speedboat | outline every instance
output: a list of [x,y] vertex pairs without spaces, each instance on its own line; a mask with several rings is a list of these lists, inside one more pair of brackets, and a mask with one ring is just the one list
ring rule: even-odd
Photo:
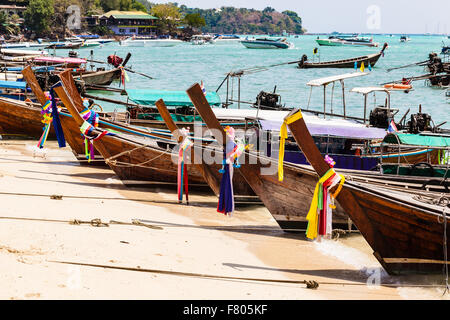
[[266,38],[262,38],[250,39],[246,38],[245,40],[240,40],[240,43],[244,45],[246,48],[257,49],[287,49],[292,48],[295,46],[294,45],[286,40],[286,38],[281,39],[281,38],[276,39]]
[[364,37],[360,37],[357,35],[349,35],[351,36],[344,35],[340,35],[338,36],[331,36],[330,35],[328,39],[323,39],[317,38],[316,41],[320,46],[343,46],[347,45],[358,46],[362,46],[377,47],[380,45],[377,43],[373,42],[373,38]]
[[119,42],[121,46],[135,46],[140,47],[144,46],[149,47],[172,47],[182,43],[182,41],[177,39],[167,38],[142,37],[131,37]]
[[407,36],[404,35],[400,37],[400,42],[409,42],[411,39]]
[[238,43],[241,39],[239,36],[235,35],[224,35],[216,34],[213,39],[214,40],[216,44],[223,44]]
[[215,43],[215,42],[212,37],[213,36],[207,35],[193,35],[190,41],[192,45],[202,45],[210,43]]

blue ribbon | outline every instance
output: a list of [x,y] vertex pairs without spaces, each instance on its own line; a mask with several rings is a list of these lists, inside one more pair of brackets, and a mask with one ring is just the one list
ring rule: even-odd
[[52,105],[52,113],[53,121],[52,121],[59,147],[61,148],[66,146],[66,143],[62,126],[60,121],[59,114],[56,103],[54,88],[57,87],[61,86],[61,83],[56,84],[50,88],[50,92]]

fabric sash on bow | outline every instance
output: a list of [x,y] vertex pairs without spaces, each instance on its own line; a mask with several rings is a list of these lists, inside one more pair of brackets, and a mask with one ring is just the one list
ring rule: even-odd
[[229,139],[227,139],[226,147],[223,153],[223,158],[222,167],[219,171],[222,175],[220,186],[219,202],[218,203],[217,211],[226,215],[231,215],[234,210],[234,195],[232,179],[233,179],[233,171],[235,167],[238,168],[240,167],[238,160],[239,157],[245,149],[245,146],[242,144],[236,144],[234,141],[235,135],[234,128],[230,127],[226,127],[225,130]]
[[53,118],[52,117],[51,100],[48,100],[42,108],[41,113],[43,116],[43,120],[41,121],[44,125],[43,131],[44,131],[39,140],[37,146],[42,149],[44,146],[48,136]]
[[280,141],[279,150],[278,171],[278,175],[279,181],[283,181],[284,176],[283,165],[285,149],[285,138],[286,140],[288,136],[287,129],[287,125],[292,123],[302,118],[302,113],[298,112],[289,117],[285,119],[280,129]]
[[[310,208],[306,218],[308,222],[308,225],[306,235],[309,239],[315,239],[319,235],[331,235],[332,227],[332,209],[335,208],[334,204],[334,200],[340,192],[345,181],[345,177],[335,172],[333,168],[330,168],[323,177],[320,178],[316,186]],[[339,186],[333,195],[330,190],[339,182]]]
[[183,199],[183,188],[184,190],[187,204],[189,204],[188,195],[188,181],[187,166],[185,163],[186,156],[188,151],[192,147],[193,143],[188,137],[189,129],[184,128],[179,130],[181,135],[185,138],[183,140],[181,143],[178,156],[178,162],[177,185],[178,202],[181,203]]
[[125,87],[125,80],[128,81],[129,81],[129,79],[128,75],[125,70],[123,66],[122,66],[117,67],[121,70],[120,81],[119,85],[120,87],[120,83],[124,85]]
[[51,124],[53,124],[59,147],[61,148],[66,146],[64,134],[60,121],[59,116],[59,112],[58,108],[56,104],[55,94],[53,88],[61,84],[57,84],[50,88],[50,95],[46,94],[48,99],[42,108],[41,113],[43,117],[42,123],[44,124],[43,131],[44,131],[40,138],[38,142],[38,147],[43,148],[47,139],[50,130]]
[[93,136],[93,132],[96,127],[98,127],[98,121],[99,117],[97,113],[93,110],[85,108],[80,114],[84,120],[83,124],[80,128],[81,133],[85,139],[85,151],[86,157],[89,162],[94,159],[95,159],[93,142],[101,138],[106,135],[114,135],[114,134],[105,130],[101,131],[97,136]]

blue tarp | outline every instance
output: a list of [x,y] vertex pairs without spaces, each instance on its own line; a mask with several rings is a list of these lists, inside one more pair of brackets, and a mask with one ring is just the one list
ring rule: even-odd
[[[137,89],[128,89],[127,92],[129,99],[133,101],[134,103],[142,105],[154,105],[159,99],[163,99],[166,106],[193,106],[193,105],[189,97],[185,91],[169,91],[159,90]],[[206,98],[211,106],[221,106],[220,96],[215,92],[206,92]]]
[[26,82],[22,81],[0,81],[0,88],[16,89],[20,89],[25,90],[26,88]]

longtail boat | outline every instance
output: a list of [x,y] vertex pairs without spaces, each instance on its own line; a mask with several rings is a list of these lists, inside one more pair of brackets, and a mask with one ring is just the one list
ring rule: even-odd
[[356,68],[360,68],[363,63],[365,67],[371,66],[373,68],[379,59],[384,53],[385,49],[389,46],[385,43],[381,51],[377,53],[347,59],[330,61],[314,62],[308,61],[308,57],[304,54],[301,59],[298,63],[298,67],[301,69],[318,68]]
[[[348,215],[374,251],[374,255],[389,274],[420,273],[435,273],[442,272],[443,266],[448,265],[449,244],[446,235],[449,221],[446,213],[448,198],[438,195],[435,201],[422,202],[420,197],[397,190],[386,190],[367,183],[358,183],[345,180],[341,191],[337,196],[337,200]],[[316,146],[308,130],[299,110],[294,110],[285,118],[285,122],[319,177],[324,177],[330,169],[330,165],[326,162]]]
[[[176,161],[178,156],[173,153],[170,145],[175,145],[175,140],[171,140],[171,136],[164,138],[149,134],[144,134],[140,131],[131,127],[126,128],[118,124],[113,124],[108,127],[114,127],[116,135],[106,135],[99,139],[93,141],[94,147],[102,156],[110,167],[125,184],[130,185],[138,184],[140,185],[157,182],[174,183],[178,182],[178,169]],[[54,89],[77,123],[78,128],[69,127],[72,132],[79,134],[79,129],[85,122],[78,110],[82,102],[69,71],[60,74],[61,84]],[[205,185],[205,181],[212,175],[205,176],[205,166],[194,164],[189,166],[188,175],[189,184]],[[247,187],[243,178],[236,182],[237,194],[247,197],[254,197],[254,193]],[[93,129],[98,133],[105,129]],[[164,147],[159,146],[160,142],[164,143]],[[218,164],[217,171],[221,168]]]
[[[239,171],[270,212],[282,229],[289,230],[300,230],[306,228],[308,208],[304,205],[311,202],[316,180],[313,169],[307,165],[296,164],[291,162],[284,162],[284,181],[280,183],[277,171],[278,161],[259,152],[253,151],[246,151],[243,156],[244,160],[240,161],[241,165]],[[339,172],[351,177],[355,181],[370,182],[390,189],[400,188],[436,190],[443,191],[448,190],[449,183],[441,179],[436,185],[428,186],[430,178],[422,177],[400,176],[391,174],[387,175],[372,171],[339,169]],[[199,85],[197,83],[187,90],[188,95],[209,129],[224,131],[204,96]],[[338,228],[348,228],[351,224],[347,215],[338,203],[333,225]],[[226,141],[224,133],[222,133],[222,141]]]
[[[272,169],[277,166],[276,160],[254,152],[248,151],[243,154],[244,159],[237,171],[239,171],[253,190],[258,196],[280,226],[282,228],[286,230],[296,230],[305,228],[306,216],[308,210],[305,205],[311,201],[312,197],[312,192],[315,186],[315,175],[313,169],[302,166],[286,163],[284,167],[284,173],[285,181],[282,183],[278,181],[277,171]],[[193,104],[203,119],[209,129],[214,130],[214,132],[221,132],[222,137],[215,137],[221,141],[226,142],[227,138],[222,126],[214,114],[199,85],[195,84],[187,90],[187,92]],[[348,227],[349,223],[348,217],[339,206],[336,213],[335,225],[341,227]]]

